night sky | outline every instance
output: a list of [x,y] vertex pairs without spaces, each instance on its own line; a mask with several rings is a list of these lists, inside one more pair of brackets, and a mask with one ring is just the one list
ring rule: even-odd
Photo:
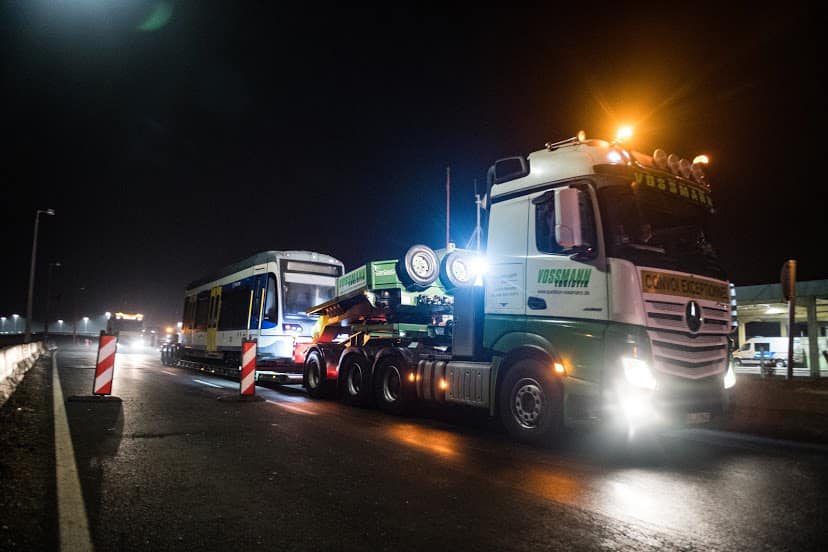
[[474,180],[483,189],[487,167],[496,159],[541,149],[546,141],[568,138],[582,128],[592,137],[612,138],[621,122],[635,125],[634,148],[649,153],[657,146],[690,158],[704,152],[713,158],[708,172],[717,206],[716,248],[736,285],[776,282],[784,259],[798,258],[802,280],[828,278],[827,194],[822,190],[824,147],[815,138],[825,129],[824,56],[817,43],[824,30],[817,12],[791,1],[768,8],[695,3],[683,13],[661,4],[546,3],[541,7],[423,9],[398,5],[378,9],[242,2],[66,1],[3,3],[0,24],[3,147],[0,173],[3,189],[0,315],[24,314],[35,210],[54,207],[57,216],[41,217],[35,318],[43,319],[48,262],[60,260],[51,288],[60,295],[53,319],[119,310],[144,311],[152,324],[179,320],[184,286],[208,271],[266,249],[307,249],[333,254],[350,269],[367,260],[394,257],[414,242],[440,247],[445,240],[445,167],[452,167],[452,239],[463,247],[474,229]]

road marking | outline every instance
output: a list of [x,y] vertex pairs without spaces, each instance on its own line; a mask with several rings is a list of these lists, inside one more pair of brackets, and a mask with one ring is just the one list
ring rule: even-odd
[[220,385],[213,384],[202,380],[193,378],[193,381],[212,387],[217,388],[222,388],[222,386]]
[[90,536],[86,511],[76,465],[74,451],[67,419],[57,366],[56,352],[52,355],[53,387],[53,400],[57,490],[60,548],[65,551],[84,550],[93,550]]
[[173,376],[177,376],[177,374],[164,370],[161,370],[161,372],[162,372],[169,375]]
[[303,414],[312,415],[317,415],[317,413],[312,411],[306,410],[306,409],[289,404],[281,403],[270,400],[266,400],[266,402],[270,403],[283,408],[292,412]]

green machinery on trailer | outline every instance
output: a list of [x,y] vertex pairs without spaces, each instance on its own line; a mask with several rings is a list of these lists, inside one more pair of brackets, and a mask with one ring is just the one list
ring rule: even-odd
[[311,309],[309,313],[319,316],[318,331],[305,354],[304,384],[313,397],[336,394],[349,404],[376,403],[381,409],[400,414],[416,397],[417,375],[408,364],[423,356],[450,359],[455,315],[455,297],[472,287],[477,276],[475,256],[469,251],[457,249],[434,250],[422,245],[414,245],[399,259],[368,262],[338,278],[336,298]]

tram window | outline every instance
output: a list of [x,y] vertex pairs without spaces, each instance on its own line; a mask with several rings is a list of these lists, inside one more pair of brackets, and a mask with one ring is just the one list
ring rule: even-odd
[[268,274],[268,278],[265,302],[264,317],[262,324],[262,328],[275,328],[278,322],[278,298],[276,292],[276,280],[274,274]]
[[246,329],[247,321],[250,308],[250,289],[242,283],[235,287],[229,286],[225,286],[222,291],[222,298],[218,324],[218,331]]
[[186,296],[184,304],[182,322],[182,328],[192,329],[194,321],[194,300],[193,302],[194,297],[190,296]]
[[195,329],[202,330],[206,330],[207,326],[209,309],[211,301],[210,300],[210,291],[203,291],[197,295],[195,314]]

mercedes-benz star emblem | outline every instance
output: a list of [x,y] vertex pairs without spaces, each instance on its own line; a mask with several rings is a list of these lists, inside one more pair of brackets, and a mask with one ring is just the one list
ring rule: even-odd
[[697,332],[700,328],[702,323],[701,308],[697,302],[692,300],[687,303],[685,311],[685,317],[687,325],[691,332]]

